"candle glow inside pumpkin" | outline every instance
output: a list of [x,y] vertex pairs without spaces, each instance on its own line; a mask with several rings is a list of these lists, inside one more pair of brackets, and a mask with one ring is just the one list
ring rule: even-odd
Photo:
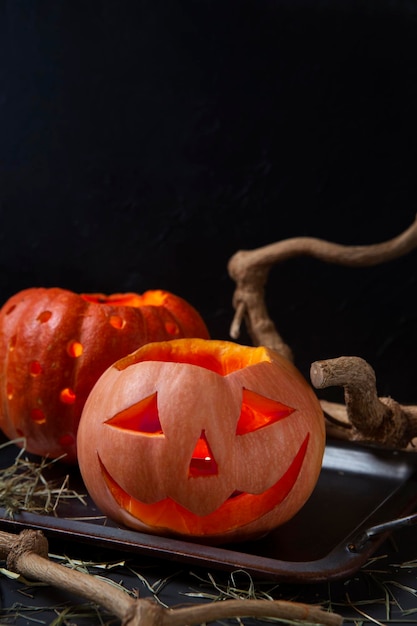
[[78,437],[80,470],[91,496],[106,514],[125,525],[148,532],[196,538],[220,543],[259,535],[284,522],[295,514],[311,494],[319,475],[324,447],[324,420],[318,400],[309,385],[292,364],[270,350],[237,345],[231,342],[196,339],[180,339],[175,341],[150,343],[114,364],[98,380],[87,401],[82,415]]

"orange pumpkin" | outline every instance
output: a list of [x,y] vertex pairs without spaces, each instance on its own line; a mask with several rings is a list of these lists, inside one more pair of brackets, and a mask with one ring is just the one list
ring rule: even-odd
[[30,288],[17,293],[5,303],[0,312],[0,427],[9,439],[26,437],[26,449],[30,452],[55,458],[65,454],[65,461],[76,462],[76,432],[84,403],[96,380],[113,362],[147,342],[189,336],[209,337],[206,327],[198,312],[182,298],[161,290],[148,291],[142,295],[131,293],[106,296],[102,294],[78,294],[59,288]]
[[78,433],[79,465],[86,487],[99,508],[112,519],[131,528],[151,533],[196,538],[211,543],[245,539],[263,534],[291,518],[302,506],[311,494],[320,473],[325,442],[324,418],[317,397],[307,382],[290,362],[267,348],[242,346],[232,342],[200,339],[179,339],[169,342],[150,343],[112,365],[98,380],[85,404]]

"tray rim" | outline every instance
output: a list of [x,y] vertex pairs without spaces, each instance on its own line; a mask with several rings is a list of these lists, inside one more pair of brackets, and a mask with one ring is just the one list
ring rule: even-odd
[[62,538],[68,541],[86,543],[113,550],[119,550],[167,561],[174,561],[228,571],[243,569],[256,578],[263,577],[276,581],[312,583],[342,579],[351,576],[366,562],[391,533],[389,531],[371,539],[358,551],[352,550],[348,547],[354,544],[357,536],[374,524],[392,520],[386,518],[383,511],[398,495],[400,502],[395,518],[412,513],[417,507],[417,455],[408,452],[394,451],[337,441],[327,442],[328,450],[347,447],[365,458],[369,455],[393,456],[401,460],[406,459],[411,468],[415,466],[415,471],[353,529],[342,541],[337,544],[325,555],[315,560],[297,561],[288,561],[245,552],[230,545],[226,547],[208,545],[165,536],[142,533],[119,526],[105,524],[107,518],[103,516],[103,524],[49,515],[21,512],[11,517],[6,515],[5,509],[0,507],[0,526],[10,531],[20,531],[26,528],[39,530],[52,539]]

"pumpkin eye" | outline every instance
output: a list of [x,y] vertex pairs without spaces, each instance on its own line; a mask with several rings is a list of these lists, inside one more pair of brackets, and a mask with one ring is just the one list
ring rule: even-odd
[[247,389],[243,389],[243,394],[241,411],[236,430],[236,435],[243,435],[265,427],[287,417],[294,412],[295,409],[279,402],[263,396]]
[[151,395],[134,404],[130,407],[118,413],[105,422],[112,427],[141,433],[149,435],[163,435],[162,427],[159,419],[157,403],[157,392]]

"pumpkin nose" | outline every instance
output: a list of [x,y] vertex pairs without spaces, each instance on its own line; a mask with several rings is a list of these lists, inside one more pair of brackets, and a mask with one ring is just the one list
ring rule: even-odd
[[218,475],[218,468],[217,463],[214,457],[207,439],[204,428],[203,429],[194,449],[190,463],[188,477],[197,477],[214,475]]

